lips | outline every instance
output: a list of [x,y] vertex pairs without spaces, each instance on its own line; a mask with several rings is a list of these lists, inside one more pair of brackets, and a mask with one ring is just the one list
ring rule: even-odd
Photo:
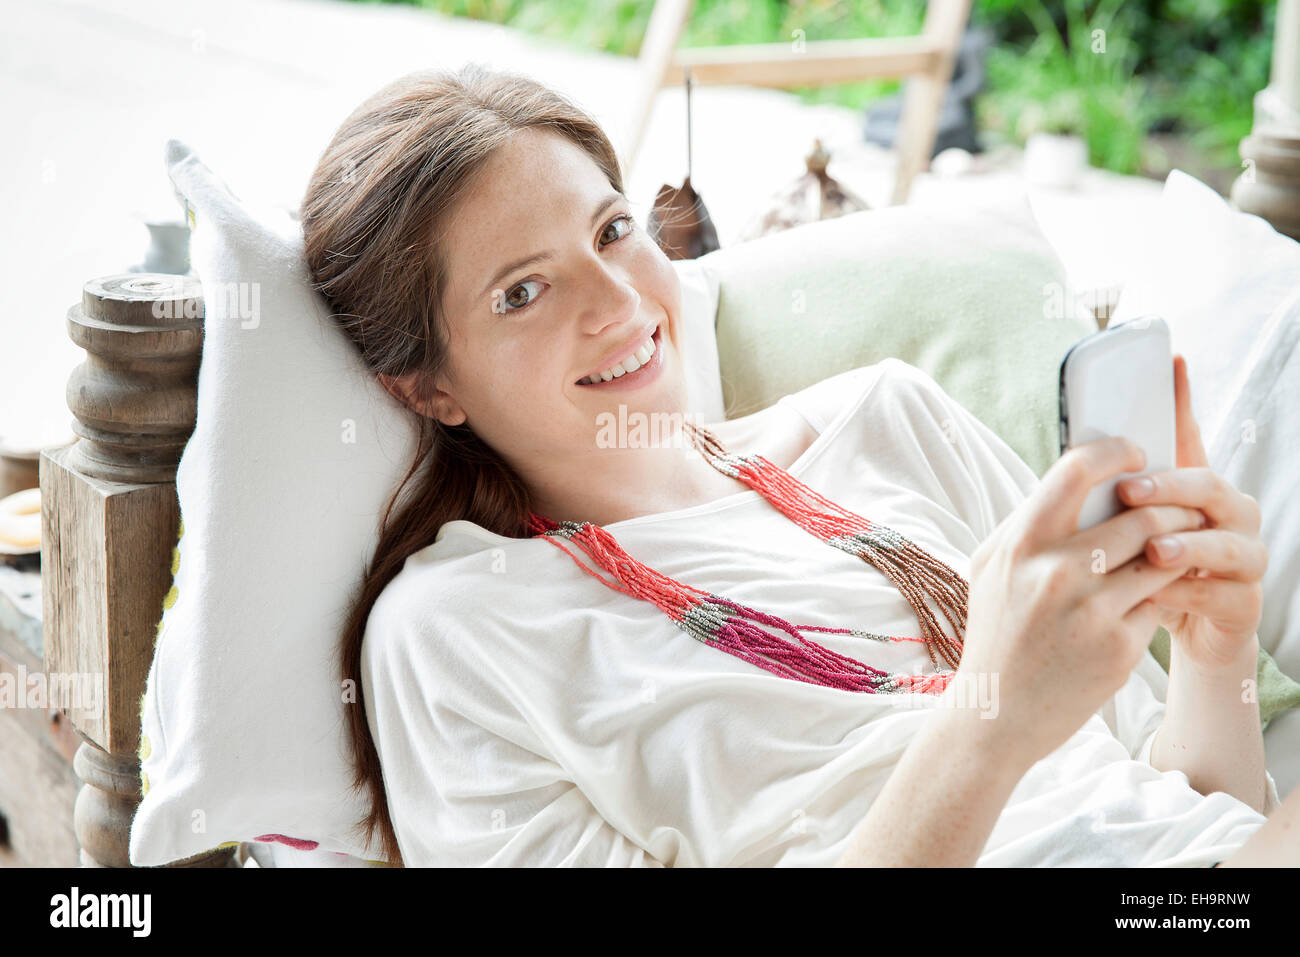
[[[579,378],[574,385],[590,387],[602,385],[634,375],[647,365],[654,363],[661,348],[661,326],[656,326],[650,334],[643,337],[634,338],[624,345],[619,352],[613,353],[601,367]],[[647,339],[653,341],[653,354],[643,362],[637,356],[638,368],[631,371],[625,371],[609,380],[592,382],[585,381],[591,379],[600,380],[601,372],[617,366],[623,367],[645,343]]]
[[575,384],[583,390],[618,392],[635,390],[648,386],[659,378],[665,363],[662,335],[662,327],[658,327],[651,337],[655,347],[653,353],[647,362],[634,371],[607,380],[591,383],[581,381]]

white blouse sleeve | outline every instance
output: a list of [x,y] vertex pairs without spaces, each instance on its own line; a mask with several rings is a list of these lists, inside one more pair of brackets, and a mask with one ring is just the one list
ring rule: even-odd
[[372,614],[363,646],[362,680],[367,718],[380,757],[388,803],[405,866],[651,867],[665,866],[612,827],[554,761],[549,758],[524,719],[477,662],[456,658],[453,644],[428,623],[400,622]]

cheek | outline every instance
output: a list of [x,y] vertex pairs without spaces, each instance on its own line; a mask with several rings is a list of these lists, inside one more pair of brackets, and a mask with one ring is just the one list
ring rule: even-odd
[[474,387],[479,399],[528,431],[546,431],[545,423],[554,419],[565,377],[572,371],[565,357],[572,354],[572,346],[563,342],[534,334],[520,336],[516,339],[501,343],[488,361],[483,364],[479,380]]
[[[455,356],[455,382],[453,387],[458,397],[467,408],[478,412],[481,417],[485,414],[494,416],[500,414],[495,410],[518,409],[526,405],[527,392],[532,385],[535,377],[526,375],[533,352],[522,337],[493,342],[484,337],[473,343],[461,343],[462,349]],[[535,370],[537,363],[534,355],[530,363]]]
[[648,237],[642,237],[642,245],[638,250],[635,272],[637,286],[643,297],[657,305],[667,312],[671,322],[675,324],[681,312],[682,296],[680,282],[676,270],[668,259]]

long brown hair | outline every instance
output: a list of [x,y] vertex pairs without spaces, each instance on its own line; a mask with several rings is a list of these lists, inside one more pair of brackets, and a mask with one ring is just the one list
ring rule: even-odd
[[[588,154],[619,193],[624,191],[616,150],[594,120],[566,99],[530,78],[470,64],[457,71],[424,71],[404,76],[368,98],[342,124],[314,169],[301,209],[306,258],[313,282],[373,373],[394,376],[421,371],[415,400],[428,400],[431,380],[446,364],[449,337],[442,302],[447,279],[445,252],[439,245],[440,226],[497,147],[523,128],[544,128],[569,139]],[[351,607],[339,645],[340,677],[358,691],[347,718],[353,761],[353,785],[369,802],[369,812],[356,828],[368,845],[378,830],[383,855],[391,865],[403,866],[387,804],[378,754],[366,720],[360,670],[365,625],[375,602],[411,554],[432,543],[443,523],[463,518],[503,536],[524,537],[531,496],[519,476],[465,424],[450,427],[412,410],[420,428],[416,454],[383,513],[378,544]]]

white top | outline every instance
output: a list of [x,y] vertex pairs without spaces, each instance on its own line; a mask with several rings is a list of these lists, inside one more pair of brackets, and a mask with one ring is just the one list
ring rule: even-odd
[[[906,746],[940,700],[930,695],[873,695],[830,689],[781,677],[695,640],[652,605],[605,587],[545,540],[499,537],[468,521],[443,525],[435,543],[411,556],[372,609],[363,646],[362,686],[399,843],[407,865],[814,866],[834,863]],[[784,399],[821,434],[788,471],[843,507],[892,527],[968,577],[970,553],[1037,484],[1037,476],[1005,443],[919,369],[893,358],[841,374]],[[1016,787],[978,861],[978,866],[1209,866],[1242,845],[1265,817],[1223,791],[1202,797],[1181,771],[1158,772],[1145,760],[1162,713],[1167,676],[1149,653],[1122,690],[1059,749],[1037,763]],[[814,538],[750,489],[706,504],[607,525],[629,554],[684,583],[802,624],[854,627],[892,635],[920,635],[915,612],[877,569]],[[885,670],[930,673],[936,670],[919,642],[882,644],[848,636],[814,635],[821,644]]]

